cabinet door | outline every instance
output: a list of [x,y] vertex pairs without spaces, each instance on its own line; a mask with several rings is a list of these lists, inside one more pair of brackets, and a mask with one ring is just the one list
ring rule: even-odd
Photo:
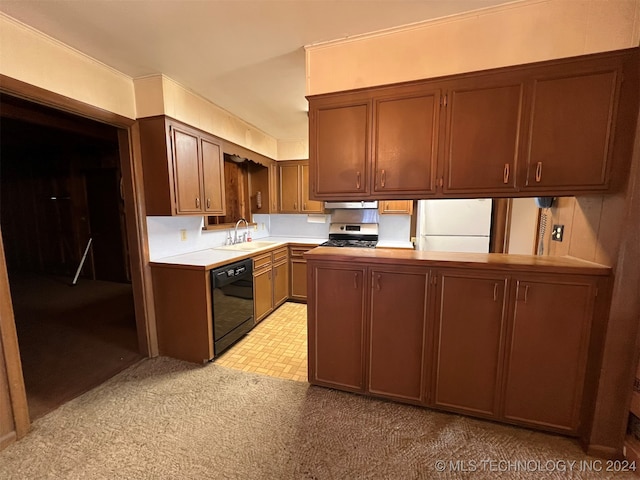
[[300,182],[301,198],[302,202],[301,209],[302,213],[324,213],[324,206],[323,202],[310,200],[309,185],[309,168],[308,164],[300,164]]
[[523,278],[517,281],[513,319],[509,339],[504,405],[504,418],[570,433],[577,432],[585,372],[586,358],[594,296],[594,287],[588,283],[552,280],[528,280]]
[[288,262],[285,262],[273,267],[273,308],[277,307],[286,301],[289,295],[289,273]]
[[299,213],[300,209],[300,195],[298,165],[292,164],[279,166],[280,190],[280,213]]
[[258,272],[254,272],[254,315],[256,324],[269,314],[273,309],[273,289],[272,270],[271,267]]
[[203,211],[201,184],[201,167],[198,149],[199,142],[199,138],[195,135],[182,131],[174,126],[171,126],[172,151],[174,175],[174,184],[176,204],[176,213],[181,214],[189,214],[198,213]]
[[562,189],[573,194],[577,190],[592,190],[605,189],[608,184],[609,162],[611,155],[614,113],[616,109],[617,91],[621,75],[616,69],[605,71],[593,71],[588,73],[539,78],[534,81],[530,117],[529,137],[527,147],[526,175],[524,189],[537,190],[552,189],[555,193]]
[[447,126],[445,147],[443,193],[476,193],[513,192],[516,187],[516,170],[518,163],[519,137],[521,130],[524,86],[521,81],[510,85],[462,88],[454,88],[447,93]]
[[291,258],[291,286],[290,295],[292,299],[299,300],[307,300],[307,270],[306,261],[303,259],[295,259]]
[[413,212],[413,200],[404,200],[398,201],[388,200],[384,200],[379,202],[379,214],[402,214],[411,215]]
[[441,273],[438,278],[437,312],[435,330],[436,350],[433,405],[458,412],[492,417],[497,416],[502,355],[502,348],[507,296],[507,279],[503,276],[490,276],[468,272],[463,274],[449,273]]
[[211,141],[201,138],[202,163],[204,198],[204,209],[206,214],[215,215],[225,215],[225,193],[224,162],[223,153],[220,145]]
[[371,100],[364,100],[334,104],[325,104],[317,105],[313,100],[310,106],[310,178],[311,198],[320,199],[326,198],[340,200],[352,197],[360,198],[369,195],[370,133]]
[[416,402],[423,402],[425,393],[424,382],[425,373],[423,369],[425,360],[428,270],[394,267],[393,272],[375,268],[371,270],[372,289],[370,323],[368,384],[368,391],[374,394]]
[[384,198],[387,193],[392,198],[398,194],[427,196],[435,194],[436,187],[435,182],[440,101],[440,90],[429,90],[398,96],[376,99],[374,105],[374,183],[373,190],[378,198]]
[[352,391],[364,391],[364,358],[365,268],[353,268],[323,264],[320,266],[309,262],[309,280],[312,285],[309,307],[309,379],[311,383],[329,386],[333,386]]

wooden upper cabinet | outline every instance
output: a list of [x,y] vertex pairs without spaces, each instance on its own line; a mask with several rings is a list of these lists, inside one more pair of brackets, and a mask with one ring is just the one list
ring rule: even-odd
[[530,190],[574,193],[583,190],[605,190],[608,186],[613,134],[619,87],[622,75],[620,69],[614,66],[585,72],[572,73],[556,68],[552,73],[535,78],[532,85],[529,134],[526,144],[527,150],[525,178],[523,184],[523,190]]
[[172,143],[172,151],[175,188],[176,206],[176,213],[181,214],[199,213],[203,211],[201,202],[202,194],[202,183],[201,166],[199,150],[199,138],[195,135],[189,133],[173,126],[170,127]]
[[309,165],[308,161],[287,161],[285,162],[279,162],[278,169],[279,167],[280,205],[279,209],[280,213],[320,213],[324,212],[324,207],[323,202],[315,201],[309,199]]
[[225,205],[224,159],[221,145],[205,139],[201,139],[202,165],[204,195],[203,197],[205,213],[209,215],[224,215],[226,210]]
[[141,157],[144,173],[146,215],[224,215],[225,211],[224,163],[221,142],[217,138],[164,116],[139,119]]
[[637,49],[605,53],[463,74],[408,83],[310,97],[310,158],[311,198],[320,200],[454,198],[573,195],[601,191],[617,191],[624,183],[632,152],[638,105],[638,73],[639,53]]
[[280,179],[280,206],[279,211],[282,213],[298,213],[300,208],[300,187],[298,165],[294,164],[287,164],[285,165],[279,165]]
[[329,98],[310,102],[310,160],[311,198],[320,200],[325,198],[338,199],[367,197],[369,192],[370,136],[371,100],[367,98],[352,98],[348,94],[345,99],[334,103]]
[[411,215],[413,212],[413,200],[384,200],[379,202],[379,214],[402,214]]
[[552,277],[543,278],[520,276],[516,282],[515,303],[513,307],[513,318],[507,345],[507,366],[504,395],[504,417],[510,420],[541,426],[560,432],[577,433],[579,424],[591,322],[595,297],[595,286],[581,278],[574,281],[568,278],[558,280]]
[[419,88],[412,88],[405,91],[401,90],[393,95],[374,99],[374,111],[373,182],[372,193],[377,198],[394,198],[400,196],[426,197],[435,194],[436,189],[435,180],[440,104],[441,95],[439,90]]
[[309,165],[307,161],[300,164],[299,170],[300,174],[301,201],[302,203],[301,208],[301,212],[306,213],[324,213],[324,203],[319,201],[311,200],[310,191]]
[[443,174],[442,189],[444,194],[467,193],[477,193],[481,195],[498,192],[516,192],[516,184],[520,135],[524,95],[524,83],[520,82],[492,85],[484,80],[479,86],[477,81],[471,86],[452,87],[447,93],[446,136],[443,163]]

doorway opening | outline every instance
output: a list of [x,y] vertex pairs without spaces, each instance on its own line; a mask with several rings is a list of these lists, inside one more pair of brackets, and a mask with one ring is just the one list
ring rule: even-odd
[[[32,421],[42,416],[69,400],[93,388],[142,358],[139,351],[127,240],[117,128],[2,94],[0,98],[0,218],[13,307],[29,409]],[[84,251],[88,254],[80,268]],[[77,282],[72,281],[79,271]]]

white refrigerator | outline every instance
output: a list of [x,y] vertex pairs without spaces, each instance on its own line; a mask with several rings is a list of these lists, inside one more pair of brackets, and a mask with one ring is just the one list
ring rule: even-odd
[[491,199],[446,199],[442,200],[419,200],[418,205],[418,222],[417,226],[418,250],[457,252],[471,252],[488,253],[491,225],[492,203]]

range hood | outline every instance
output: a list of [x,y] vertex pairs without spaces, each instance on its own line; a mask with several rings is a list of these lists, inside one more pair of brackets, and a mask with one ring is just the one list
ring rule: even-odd
[[356,202],[324,202],[325,209],[378,209],[378,201],[358,201]]

